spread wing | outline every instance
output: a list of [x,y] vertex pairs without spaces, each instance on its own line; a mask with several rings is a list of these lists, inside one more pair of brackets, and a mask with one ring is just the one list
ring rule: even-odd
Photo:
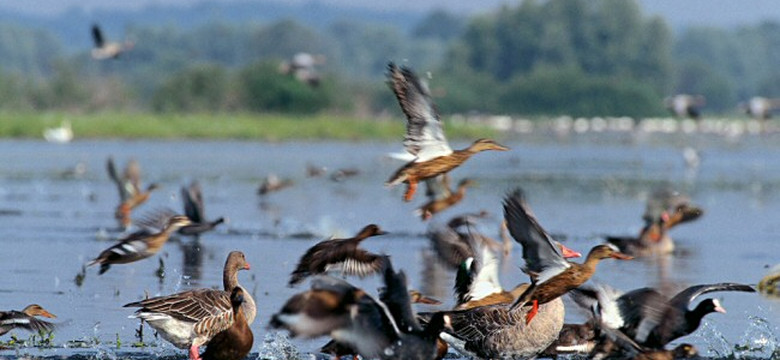
[[402,332],[423,331],[415,316],[415,313],[411,306],[411,300],[408,292],[406,275],[403,271],[395,272],[389,259],[387,259],[384,277],[385,287],[380,293],[380,299],[387,307],[389,311],[399,328]]
[[325,273],[331,270],[340,269],[343,274],[363,277],[377,272],[384,267],[384,257],[364,250],[357,247],[356,239],[334,239],[321,242],[309,249],[301,258],[296,268],[291,275],[289,283],[291,286],[301,281],[308,276]]
[[641,343],[645,341],[654,328],[660,324],[669,305],[667,298],[652,288],[643,288],[631,291],[618,298],[618,308],[624,323],[621,330],[629,336]]
[[409,68],[403,67],[399,68],[391,62],[388,66],[389,83],[407,119],[407,132],[403,143],[407,151],[416,157],[416,162],[423,162],[441,156],[448,155],[453,152],[446,140],[438,112],[431,98],[429,90]]
[[101,30],[98,25],[94,24],[91,29],[94,45],[97,49],[103,47],[104,43],[104,38]]
[[474,252],[466,239],[462,238],[457,232],[447,225],[446,227],[435,228],[430,227],[427,234],[431,242],[431,244],[439,259],[450,266],[451,268],[456,269],[468,258],[474,256]]
[[194,223],[202,223],[206,221],[205,218],[203,206],[202,192],[198,182],[194,181],[187,187],[181,187],[181,194],[184,207],[185,215]]
[[15,328],[21,328],[29,331],[36,332],[46,331],[47,332],[53,331],[57,325],[46,321],[40,320],[34,317],[28,315],[20,311],[8,311],[6,312],[0,312],[0,334],[3,334]]
[[755,292],[755,291],[751,286],[735,283],[719,283],[715,284],[708,284],[692,286],[682,291],[676,295],[669,301],[669,305],[680,309],[687,310],[690,303],[697,297],[710,292],[723,291],[732,291]]
[[550,235],[540,226],[527,204],[521,189],[517,189],[505,198],[504,203],[505,220],[510,233],[514,239],[523,246],[523,257],[526,262],[527,269],[538,275],[535,283],[541,283],[566,270],[570,265],[563,257],[561,251],[554,243]]

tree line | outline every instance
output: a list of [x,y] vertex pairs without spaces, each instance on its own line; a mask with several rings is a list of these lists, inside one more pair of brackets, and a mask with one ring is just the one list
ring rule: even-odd
[[[0,109],[21,110],[57,109],[79,111],[119,110],[204,112],[239,111],[314,113],[319,111],[376,113],[395,105],[382,80],[388,60],[410,65],[422,74],[431,74],[431,89],[443,111],[501,113],[526,115],[625,116],[652,116],[664,114],[663,98],[674,93],[703,94],[707,99],[706,112],[727,113],[736,111],[736,104],[753,96],[780,97],[780,24],[770,22],[733,29],[691,28],[674,35],[662,18],[643,14],[637,0],[530,0],[467,19],[441,10],[431,12],[410,31],[353,20],[343,20],[316,29],[288,19],[266,24],[240,24],[212,23],[186,30],[165,26],[140,26],[127,28],[126,34],[106,34],[115,40],[133,39],[135,47],[116,60],[96,61],[89,58],[89,48],[72,54],[47,31],[8,24],[0,24]],[[301,51],[322,56],[326,61],[317,68],[323,79],[315,88],[279,72],[279,64]]]

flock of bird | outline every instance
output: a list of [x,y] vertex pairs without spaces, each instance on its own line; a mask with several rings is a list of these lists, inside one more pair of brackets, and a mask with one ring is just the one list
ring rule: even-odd
[[[386,233],[376,224],[367,225],[351,238],[325,240],[311,247],[300,259],[288,283],[292,288],[311,277],[309,289],[292,296],[270,319],[270,327],[287,330],[293,336],[309,338],[326,337],[332,339],[319,350],[338,357],[347,355],[384,359],[441,359],[452,349],[462,355],[483,358],[527,358],[576,353],[598,358],[668,359],[694,357],[697,351],[688,343],[666,350],[668,344],[697,330],[704,315],[725,311],[717,299],[704,299],[691,310],[690,305],[698,296],[717,291],[754,292],[748,285],[727,282],[692,286],[669,298],[656,289],[644,288],[623,292],[590,280],[602,260],[628,261],[636,257],[672,253],[675,245],[667,233],[672,227],[698,218],[704,212],[678,193],[658,191],[649,202],[644,219],[646,225],[636,238],[608,238],[606,243],[592,247],[581,264],[569,260],[583,255],[559,242],[544,230],[531,210],[523,191],[518,188],[506,194],[503,203],[504,245],[478,232],[474,226],[481,214],[454,217],[446,226],[430,228],[429,239],[441,262],[456,271],[454,308],[426,313],[416,313],[412,304],[438,302],[408,288],[405,272],[394,269],[390,255],[372,253],[360,247],[361,242]],[[254,339],[250,326],[258,315],[254,299],[238,282],[238,272],[250,268],[244,254],[235,250],[228,255],[223,272],[223,290],[196,289],[130,303],[123,306],[138,308],[133,315],[155,329],[162,338],[179,348],[188,349],[190,359],[241,360],[249,354]],[[412,158],[386,181],[387,186],[406,184],[403,201],[412,201],[420,181],[426,184],[429,201],[417,211],[423,221],[460,202],[473,180],[463,179],[453,191],[447,174],[481,151],[507,151],[511,149],[489,139],[479,139],[463,150],[451,150],[443,131],[442,123],[427,86],[410,68],[388,65],[388,83],[406,117],[407,130],[403,145]],[[222,223],[224,219],[206,220],[199,186],[195,183],[181,190],[186,215],[162,212],[136,222],[144,229],[128,235],[96,256],[88,265],[100,265],[100,275],[112,266],[143,260],[159,252],[173,232],[196,236]],[[114,216],[122,227],[131,227],[133,211],[147,200],[157,184],[141,187],[139,163],[131,161],[121,175],[109,157],[108,173],[119,189],[120,201]],[[499,283],[499,257],[510,250],[513,241],[520,244],[529,282],[507,290]],[[35,316],[54,316],[34,304],[24,310],[0,313],[0,335],[13,328],[52,330],[57,326]],[[375,295],[327,273],[336,271],[345,276],[382,276],[385,286]],[[567,294],[591,316],[585,324],[564,324],[564,304],[562,297]]]

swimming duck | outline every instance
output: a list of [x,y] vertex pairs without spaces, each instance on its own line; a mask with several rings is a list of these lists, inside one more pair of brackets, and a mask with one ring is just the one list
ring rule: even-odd
[[68,143],[73,139],[73,133],[70,121],[66,120],[63,120],[60,126],[55,128],[48,128],[44,129],[43,135],[46,141],[53,143],[57,143],[61,144]]
[[103,34],[101,29],[97,24],[93,24],[91,30],[94,46],[91,52],[92,58],[96,60],[117,59],[121,54],[132,49],[134,47],[134,43],[130,41],[126,41],[123,43],[111,42],[107,42]]
[[269,174],[263,181],[258,189],[258,194],[262,196],[272,192],[274,192],[282,190],[293,185],[295,183],[289,179],[281,179],[275,174]]
[[518,189],[505,198],[504,205],[505,218],[509,231],[513,238],[523,246],[523,257],[526,262],[526,266],[532,277],[532,285],[512,304],[512,308],[523,306],[528,302],[532,302],[532,309],[528,312],[526,321],[530,322],[535,315],[538,305],[555,299],[586,282],[594,273],[597,265],[601,260],[609,258],[625,260],[633,258],[620,252],[613,245],[598,245],[590,251],[584,263],[580,264],[568,262],[563,257],[559,247],[555,246],[551,237],[538,223],[527,204],[522,190]]
[[220,217],[212,221],[208,221],[205,215],[203,198],[200,186],[197,181],[193,181],[188,187],[181,187],[181,194],[184,206],[185,215],[189,218],[192,223],[183,227],[178,230],[179,234],[191,236],[198,236],[202,233],[213,230],[218,225],[225,221],[224,217]]
[[322,274],[334,268],[341,268],[342,274],[357,275],[361,277],[380,271],[385,263],[384,256],[371,253],[359,247],[360,243],[367,238],[380,235],[387,234],[378,225],[370,224],[361,229],[354,237],[342,239],[331,239],[320,242],[309,249],[301,258],[296,268],[292,273],[289,285],[293,286],[309,276],[317,274]]
[[706,99],[701,95],[676,94],[676,95],[665,98],[664,102],[665,106],[671,113],[680,118],[690,117],[691,119],[698,120],[700,117],[701,108],[706,104]]
[[675,247],[673,240],[668,234],[669,230],[678,225],[698,219],[703,213],[702,209],[692,204],[689,198],[669,189],[661,189],[653,192],[648,200],[646,210],[643,216],[645,224],[638,237],[616,237],[610,236],[606,237],[607,242],[614,244],[623,252],[633,256],[647,256],[659,254],[668,254],[673,252]]
[[252,347],[254,339],[253,334],[250,328],[242,305],[245,298],[243,289],[237,285],[232,291],[230,297],[233,321],[231,326],[227,329],[217,334],[209,341],[206,349],[202,355],[202,360],[243,360],[248,354]]
[[178,215],[170,218],[163,229],[158,232],[152,232],[146,229],[135,232],[119,240],[119,243],[114,245],[100,253],[97,258],[91,261],[87,266],[101,264],[99,274],[103,274],[109,269],[112,264],[122,264],[131,263],[151,256],[157,253],[167,241],[172,233],[182,227],[191,224],[190,220],[186,216]]
[[14,329],[24,329],[28,331],[35,332],[45,331],[50,332],[57,326],[55,324],[35,318],[38,316],[49,318],[57,318],[52,314],[37,304],[27,305],[22,311],[11,310],[9,311],[0,311],[0,336],[5,334]]
[[424,181],[427,186],[426,196],[429,198],[429,201],[415,211],[416,215],[420,216],[423,221],[430,219],[434,215],[455,205],[461,201],[465,195],[466,188],[474,185],[475,181],[468,179],[464,179],[459,182],[455,191],[450,190],[449,178],[448,174],[444,174]]
[[413,160],[396,171],[385,184],[391,186],[406,182],[408,186],[403,199],[408,202],[412,199],[417,187],[418,182],[444,174],[458,167],[476,153],[488,150],[506,151],[510,149],[490,139],[479,139],[466,149],[453,151],[446,140],[439,115],[431,98],[429,90],[409,68],[403,67],[399,68],[391,62],[388,66],[388,72],[389,83],[407,119],[407,131],[404,143],[407,152],[415,156]]
[[[186,291],[166,296],[157,297],[127,304],[123,307],[141,307],[130,317],[143,319],[166,340],[181,349],[189,349],[190,359],[199,359],[199,347],[208,343],[215,336],[233,325],[234,317],[233,303],[231,299],[231,292],[204,288]],[[243,288],[238,282],[237,271],[251,269],[243,253],[239,251],[233,251],[228,255],[223,272],[223,288],[231,291],[237,287],[241,289],[242,295],[241,308],[248,324],[252,324],[256,316],[257,311],[254,299]]]
[[135,159],[131,159],[126,166],[124,172],[120,178],[112,157],[109,157],[107,161],[107,168],[109,176],[116,184],[120,195],[120,202],[115,212],[115,218],[119,221],[121,226],[125,228],[129,227],[131,223],[131,213],[134,209],[147,201],[152,191],[156,190],[160,186],[155,183],[150,184],[145,191],[141,190],[141,172],[139,163]]

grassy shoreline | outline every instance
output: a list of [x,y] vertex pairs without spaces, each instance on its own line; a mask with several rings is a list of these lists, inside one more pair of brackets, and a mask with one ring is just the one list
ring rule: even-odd
[[[136,139],[146,138],[155,139],[235,139],[277,141],[300,140],[397,140],[403,138],[405,122],[400,116],[384,118],[379,120],[373,119],[331,115],[298,115],[264,114],[187,114],[115,113],[74,114],[62,112],[46,112],[42,113],[0,113],[0,138],[42,138],[43,129],[58,126],[65,120],[70,121],[76,139],[100,139],[113,138]],[[454,126],[445,122],[447,135],[453,139],[487,137],[495,136],[497,132],[486,127],[472,126]]]

